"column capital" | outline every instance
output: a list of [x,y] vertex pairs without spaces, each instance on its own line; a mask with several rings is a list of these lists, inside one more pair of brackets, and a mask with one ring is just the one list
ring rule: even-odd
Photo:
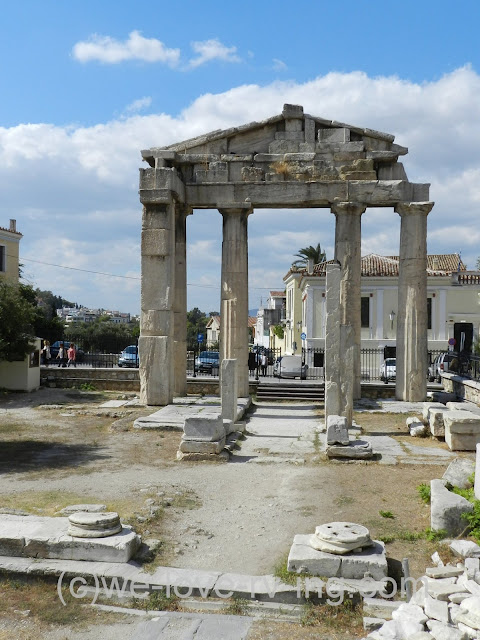
[[354,202],[335,202],[331,204],[331,212],[336,215],[338,214],[361,215],[366,211],[367,205],[362,203]]
[[193,214],[193,207],[190,205],[180,203],[175,205],[175,212],[176,216],[181,216],[179,215],[185,216],[185,217]]
[[409,215],[415,215],[422,214],[427,216],[433,207],[435,202],[400,202],[395,205],[395,210],[400,216]]
[[250,202],[230,202],[232,203],[221,204],[217,207],[218,211],[223,215],[228,214],[240,214],[245,213],[247,216],[253,213],[253,208]]

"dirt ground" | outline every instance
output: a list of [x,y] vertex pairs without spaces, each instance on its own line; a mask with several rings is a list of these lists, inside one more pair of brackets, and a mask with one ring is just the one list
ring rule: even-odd
[[[319,455],[302,465],[283,465],[188,463],[175,461],[181,433],[173,431],[136,431],[132,426],[134,418],[153,412],[144,408],[103,409],[98,406],[106,400],[131,396],[115,393],[52,389],[42,389],[31,394],[0,393],[0,508],[16,509],[43,515],[53,515],[68,504],[91,502],[105,504],[109,510],[115,510],[143,536],[161,540],[160,549],[152,566],[161,564],[259,575],[273,571],[284,562],[295,533],[311,533],[320,522],[340,520],[362,523],[370,529],[372,537],[388,540],[387,551],[393,572],[404,557],[409,557],[411,576],[422,576],[431,554],[440,546],[415,537],[429,526],[430,510],[419,498],[417,486],[443,474],[445,467],[430,465],[383,465],[376,463],[327,463]],[[405,426],[405,415],[360,414],[357,419],[367,433],[386,433],[402,441],[409,439]],[[286,638],[277,622],[258,625],[252,638]],[[4,601],[0,614],[6,620],[15,608]],[[323,637],[305,627],[298,638]],[[424,446],[447,447],[441,443],[415,439]]]

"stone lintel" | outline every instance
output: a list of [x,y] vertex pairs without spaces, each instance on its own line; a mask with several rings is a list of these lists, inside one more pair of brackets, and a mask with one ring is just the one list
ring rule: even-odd
[[428,215],[434,205],[434,202],[400,202],[395,205],[395,210],[400,216],[409,215],[416,215],[421,214]]
[[361,202],[368,206],[394,206],[399,202],[412,202],[414,185],[410,182],[398,180],[378,181],[339,181],[310,181],[306,182],[294,181],[255,183],[193,184],[186,185],[186,201],[195,208],[220,208],[219,203],[230,202],[247,202],[254,208],[305,208],[330,207],[333,202]]

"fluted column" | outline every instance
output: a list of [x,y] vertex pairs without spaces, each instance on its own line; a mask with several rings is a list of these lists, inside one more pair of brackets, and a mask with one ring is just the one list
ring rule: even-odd
[[332,205],[331,210],[336,216],[335,237],[335,258],[340,265],[341,271],[340,294],[340,321],[342,325],[352,325],[354,347],[353,364],[353,399],[361,398],[361,364],[360,360],[361,354],[361,217],[366,209],[366,205],[360,203],[346,202],[339,202]]
[[412,402],[424,400],[426,396],[427,376],[427,271],[427,217],[433,206],[434,202],[414,202],[410,203],[397,203],[395,210],[401,217],[398,297],[396,379],[396,395],[398,399]]
[[182,205],[176,205],[175,216],[175,284],[174,307],[174,395],[183,396],[187,395],[187,381],[186,377],[187,363],[187,287],[186,260],[186,217],[192,213],[192,208]]
[[139,348],[139,370],[141,391],[140,396],[142,404],[153,405],[166,405],[172,402],[174,386],[174,371],[173,362],[174,340],[173,331],[174,321],[175,263],[175,204],[149,204],[144,204],[142,223],[141,258],[142,265],[141,288],[141,314]]
[[238,393],[239,397],[247,397],[249,393],[248,364],[248,228],[247,219],[252,210],[249,205],[237,204],[231,206],[218,208],[223,217],[222,267],[221,280],[221,306],[220,359],[237,359]]

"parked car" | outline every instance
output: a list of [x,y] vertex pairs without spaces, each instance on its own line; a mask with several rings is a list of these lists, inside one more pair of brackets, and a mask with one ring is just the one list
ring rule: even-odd
[[396,358],[386,358],[380,368],[380,379],[385,382],[389,382],[387,381],[390,380],[396,379]]
[[441,372],[448,372],[450,368],[452,362],[456,356],[450,352],[446,352],[438,355],[428,368],[428,380],[431,382],[436,381],[441,383]]
[[196,357],[195,362],[195,366],[198,372],[207,372],[211,373],[218,372],[219,366],[219,352],[215,351],[205,351],[200,353],[200,355]]
[[125,348],[121,353],[118,362],[119,367],[139,367],[138,345],[130,345]]
[[302,357],[299,355],[283,355],[285,356],[278,357],[274,364],[273,372],[275,377],[284,378],[293,378],[298,377],[301,379],[306,379],[307,372],[308,368],[308,364],[302,364]]
[[[67,351],[70,346],[71,342],[63,340],[58,340],[50,345],[50,349],[51,361],[56,360],[59,350],[60,346],[63,342],[65,353],[65,358],[67,358]],[[76,347],[76,361],[80,363],[84,361],[85,354],[83,350]]]

